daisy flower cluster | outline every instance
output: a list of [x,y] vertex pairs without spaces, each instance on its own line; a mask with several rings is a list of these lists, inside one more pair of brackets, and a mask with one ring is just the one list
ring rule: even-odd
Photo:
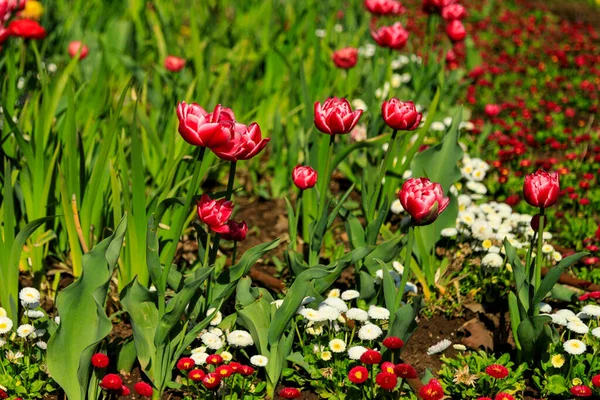
[[[586,304],[576,313],[567,309],[562,309],[550,314],[543,314],[551,317],[554,326],[560,334],[560,339],[550,345],[548,351],[549,355],[548,360],[542,363],[542,371],[537,378],[538,384],[547,395],[572,395],[578,397],[600,396],[600,360],[595,356],[600,346],[600,306],[596,304]],[[588,295],[584,300],[595,299]]]

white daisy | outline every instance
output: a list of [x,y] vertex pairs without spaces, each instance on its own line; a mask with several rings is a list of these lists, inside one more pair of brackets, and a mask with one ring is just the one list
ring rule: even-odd
[[19,293],[19,298],[21,302],[28,306],[32,304],[38,303],[39,305],[40,297],[40,293],[37,289],[29,287],[27,287],[22,289]]
[[502,267],[504,261],[503,257],[498,254],[494,253],[489,253],[485,255],[481,261],[482,265],[487,267],[498,268]]
[[459,231],[455,228],[451,227],[447,228],[442,229],[441,234],[444,237],[452,237],[457,236],[458,232]]
[[37,343],[36,341],[36,346],[41,349],[44,350],[48,349],[47,348],[47,343],[43,341],[38,341]]
[[589,327],[584,323],[579,320],[574,320],[567,323],[567,329],[570,329],[569,330],[580,334],[584,334],[588,333],[589,329]]
[[1,307],[0,308],[0,317],[6,317],[7,315],[7,313],[5,309]]
[[340,312],[345,312],[348,310],[348,306],[346,304],[341,298],[337,297],[329,297],[323,301],[324,304],[334,308]]
[[368,320],[369,317],[367,312],[361,309],[357,308],[351,308],[345,314],[347,319],[352,320],[359,321],[363,322]]
[[428,348],[427,353],[428,355],[432,355],[440,353],[446,350],[452,343],[449,339],[444,339],[442,340],[436,344]]
[[596,327],[598,328],[594,328],[591,332],[594,337],[599,338],[600,338],[600,327]]
[[582,341],[575,339],[570,339],[572,340],[567,340],[563,345],[564,350],[568,353],[574,355],[579,355],[585,352],[586,350],[586,345]]
[[341,353],[345,351],[346,349],[346,344],[343,340],[339,339],[334,339],[329,342],[329,346],[330,350],[334,353]]
[[37,310],[28,310],[24,313],[28,316],[27,317],[34,319],[37,319],[41,318],[45,316],[44,312]]
[[384,307],[380,307],[373,305],[372,304],[369,308],[368,313],[369,317],[370,317],[377,320],[388,320],[390,316],[390,311]]
[[194,361],[196,365],[204,365],[209,354],[204,352],[195,352],[190,355],[190,359],[191,357]]
[[246,347],[254,344],[252,337],[248,332],[241,330],[237,330],[230,332],[227,336],[227,340],[229,344],[235,347]]
[[6,340],[5,340],[1,338],[0,339],[0,348],[1,348],[6,344]]
[[202,334],[200,338],[203,344],[207,346],[209,348],[214,350],[218,350],[222,348],[223,346],[223,340],[218,336],[209,332],[205,332],[207,333]]
[[553,253],[554,251],[554,247],[552,245],[548,244],[544,244],[542,247],[542,253],[547,254]]
[[11,319],[7,317],[3,316],[4,317],[0,317],[0,334],[4,334],[8,332],[12,329],[13,325],[13,323]]
[[250,358],[251,365],[252,364],[258,367],[264,367],[266,366],[268,362],[268,358],[264,356],[260,355],[255,355]]
[[325,316],[321,314],[320,310],[316,310],[311,308],[305,308],[301,311],[301,315],[308,320],[311,321],[317,322],[326,320]]
[[328,351],[323,351],[322,353],[321,351],[320,357],[322,360],[327,361],[331,360],[332,356],[332,352]]
[[[210,325],[215,326],[219,325],[222,321],[222,315],[220,311],[217,311],[213,318],[210,322]],[[216,309],[215,308],[211,308],[207,311],[206,315],[208,316],[212,314]]]
[[347,290],[343,292],[342,291],[341,298],[342,300],[349,301],[357,298],[360,297],[360,293],[358,291],[354,290]]
[[328,305],[324,305],[320,307],[319,308],[319,313],[323,316],[325,320],[334,321],[340,316],[340,311],[335,308]]
[[341,291],[338,289],[334,289],[330,290],[327,296],[329,298],[339,298],[341,294]]
[[206,352],[207,348],[206,346],[201,346],[196,348],[195,348],[191,350],[192,354],[195,353],[202,353]]
[[358,336],[361,340],[372,340],[376,339],[382,335],[383,331],[376,325],[369,323],[359,329]]
[[28,324],[22,324],[24,325],[20,325],[17,329],[17,335],[22,338],[25,338],[32,334],[35,330],[35,329],[32,325]]
[[404,209],[400,201],[401,200],[395,199],[391,204],[390,208],[391,212],[395,214],[399,214],[403,212],[404,210]]
[[362,346],[353,346],[348,349],[348,355],[351,360],[358,360],[361,358],[362,354],[366,352],[367,350],[368,349]]
[[541,302],[539,305],[539,308],[540,312],[545,313],[550,313],[552,312],[552,308],[549,304]]
[[600,306],[596,305],[587,305],[582,308],[582,312],[591,316],[598,317],[600,316]]
[[284,300],[280,299],[276,300],[270,303],[273,305],[275,305],[275,306],[277,309],[282,305]]

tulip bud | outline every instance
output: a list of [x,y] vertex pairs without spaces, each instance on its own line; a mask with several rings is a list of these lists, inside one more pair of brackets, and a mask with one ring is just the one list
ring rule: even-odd
[[184,68],[186,63],[185,59],[170,55],[165,58],[165,60],[164,64],[166,69],[172,72],[177,72]]
[[230,219],[227,223],[219,227],[211,227],[212,230],[220,234],[224,240],[235,241],[244,241],[246,238],[248,230],[248,227],[245,221],[239,223]]
[[527,175],[524,182],[523,191],[524,197],[527,202],[534,207],[545,208],[554,205],[558,200],[560,189],[558,173],[550,173],[539,169],[537,172]]
[[400,22],[396,22],[393,26],[386,26],[382,27],[375,31],[371,31],[371,35],[377,44],[382,47],[389,48],[397,50],[401,50],[406,44],[409,36],[409,32],[405,30]]
[[70,41],[68,48],[68,52],[71,58],[72,58],[76,57],[79,52],[79,60],[82,60],[86,58],[88,54],[89,50],[87,46],[80,41],[72,41],[71,43]]
[[292,178],[294,183],[299,189],[304,190],[314,187],[317,181],[318,175],[314,169],[309,166],[305,166],[297,165],[292,172]]
[[464,40],[467,34],[466,30],[464,26],[460,20],[454,20],[449,22],[446,28],[446,31],[450,39],[454,42],[458,42]]
[[413,101],[402,102],[396,98],[392,98],[392,99],[383,103],[382,108],[382,116],[387,125],[396,130],[405,130],[409,131],[414,130],[419,126],[423,115],[417,111]]
[[406,10],[400,2],[396,0],[365,0],[364,4],[367,10],[372,14],[376,16],[398,16],[404,14]]
[[433,223],[449,204],[450,200],[448,197],[444,197],[443,189],[439,183],[432,182],[426,178],[411,178],[405,182],[398,196],[401,203],[406,212],[410,215],[414,224],[419,226],[426,225]]
[[211,199],[209,195],[203,194],[197,205],[197,210],[200,220],[214,230],[226,224],[233,211],[233,203],[224,199],[216,201]]
[[332,58],[334,63],[338,68],[345,69],[349,69],[355,66],[357,62],[358,52],[356,48],[349,47],[347,48],[341,49],[333,53]]
[[318,130],[329,135],[342,134],[347,134],[354,128],[362,114],[363,110],[352,111],[351,106],[347,100],[334,97],[326,100],[323,104],[316,102],[314,106],[314,123]]

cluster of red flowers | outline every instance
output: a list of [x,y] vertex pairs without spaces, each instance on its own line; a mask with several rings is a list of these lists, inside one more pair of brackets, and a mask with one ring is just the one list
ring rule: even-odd
[[0,0],[0,44],[5,41],[8,37],[13,36],[28,39],[43,39],[46,35],[46,31],[37,21],[29,19],[15,19],[9,22],[8,25],[5,25],[15,12],[22,10],[25,6],[26,0]]
[[[103,389],[119,396],[128,396],[131,392],[129,388],[124,384],[120,375],[112,373],[109,373],[104,375],[99,385]],[[110,363],[110,359],[106,354],[100,353],[96,353],[91,358],[91,364],[96,368],[102,370],[106,369]],[[151,385],[145,382],[137,382],[133,387],[135,392],[139,395],[145,397],[152,397],[153,389]]]
[[592,397],[594,393],[593,394],[594,389],[596,390],[600,389],[600,374],[592,376],[591,383],[592,387],[584,385],[575,385],[570,388],[570,393],[577,397]]
[[223,357],[217,354],[212,354],[207,357],[206,362],[207,366],[212,370],[206,371],[196,368],[195,361],[191,358],[185,357],[178,360],[176,367],[183,373],[193,382],[200,382],[206,389],[213,390],[217,390],[223,380],[237,374],[246,377],[251,376],[255,373],[255,369],[249,365],[245,365],[235,362],[224,363]]

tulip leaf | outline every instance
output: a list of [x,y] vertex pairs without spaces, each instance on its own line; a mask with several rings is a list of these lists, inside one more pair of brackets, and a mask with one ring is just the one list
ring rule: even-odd
[[378,245],[365,259],[364,265],[365,265],[372,276],[379,268],[379,264],[376,259],[378,259],[386,263],[396,260],[402,248],[399,244],[401,243],[405,236],[398,235],[393,238]]
[[533,298],[532,306],[535,306],[544,299],[544,298],[552,289],[559,279],[564,270],[590,253],[579,252],[563,259],[555,266],[548,271]]
[[425,306],[421,296],[414,296],[412,304],[406,304],[396,311],[394,322],[389,330],[387,335],[388,337],[393,336],[398,337],[406,343],[417,328],[416,318],[420,310]]
[[518,326],[517,333],[522,349],[520,361],[529,360],[533,360],[534,354],[540,351],[546,351],[547,347],[551,338],[551,333],[547,324],[552,318],[548,316],[533,316],[523,320]]

